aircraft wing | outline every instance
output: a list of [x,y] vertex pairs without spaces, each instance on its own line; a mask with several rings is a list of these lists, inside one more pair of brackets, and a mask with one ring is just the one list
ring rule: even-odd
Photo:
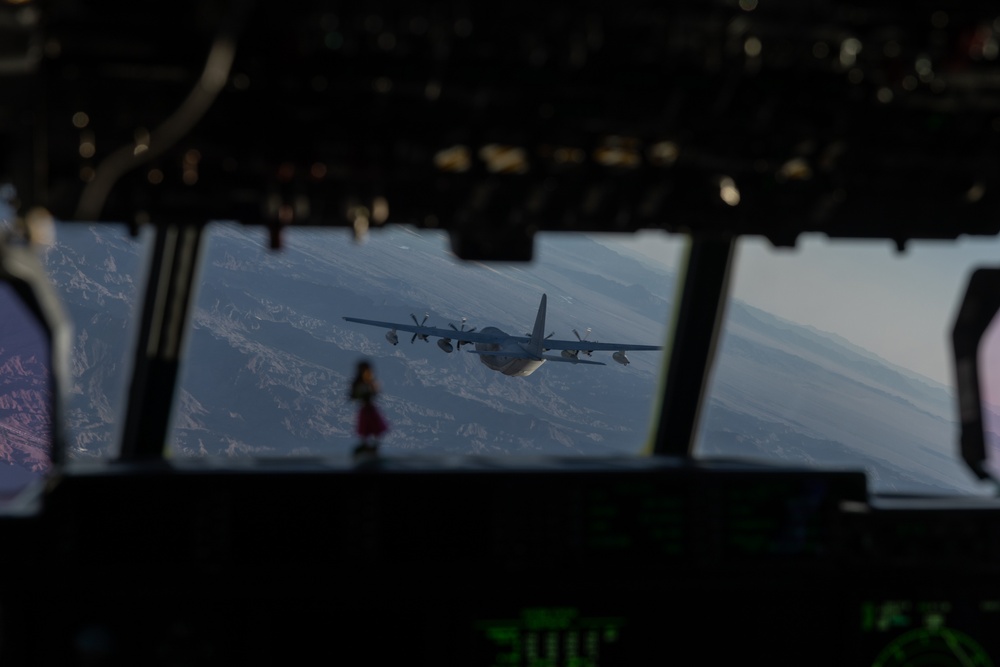
[[551,350],[605,351],[638,351],[661,350],[663,346],[641,345],[622,343],[615,343],[584,341],[574,340],[576,341],[564,340],[547,339],[543,341],[544,349]]
[[472,343],[499,343],[505,340],[508,336],[476,332],[465,331],[461,332],[449,329],[401,323],[384,322],[344,316],[344,320],[351,322],[401,331],[427,336],[457,340]]

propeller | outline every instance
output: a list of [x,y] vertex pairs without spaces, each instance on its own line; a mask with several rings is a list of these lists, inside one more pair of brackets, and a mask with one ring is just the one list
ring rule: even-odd
[[[576,329],[571,330],[580,342],[592,342],[587,340],[587,338],[591,332],[591,328],[587,328],[583,336],[582,337]],[[580,350],[588,356],[592,356],[592,350]]]
[[[429,342],[427,335],[425,334],[414,333],[411,339],[411,344],[414,343],[417,338],[419,338],[425,342]],[[424,326],[430,314],[425,314],[424,318],[422,322],[418,322],[414,314],[411,313],[411,317],[417,326]]]
[[[461,321],[461,329],[457,328],[454,324],[450,323],[449,324],[450,327],[457,332],[462,333],[469,332],[469,333],[477,331],[475,326],[469,329],[465,329],[465,325],[467,318],[463,317]],[[456,340],[456,347],[459,351],[461,349],[461,345],[470,342],[468,341]]]

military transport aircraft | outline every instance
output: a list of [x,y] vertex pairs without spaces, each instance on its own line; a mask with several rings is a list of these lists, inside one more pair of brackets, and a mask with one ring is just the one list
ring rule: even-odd
[[[344,317],[346,321],[391,329],[386,334],[386,338],[393,346],[398,343],[397,330],[413,333],[412,342],[419,338],[426,342],[430,336],[441,338],[437,342],[438,347],[449,353],[465,344],[475,344],[475,349],[467,352],[480,355],[480,361],[489,368],[510,376],[528,376],[546,361],[554,361],[593,365],[606,365],[601,362],[579,359],[580,351],[589,356],[594,351],[614,351],[612,358],[617,362],[624,365],[630,364],[625,351],[634,350],[661,350],[661,346],[614,343],[603,343],[579,338],[575,341],[552,339],[544,336],[547,295],[542,294],[531,336],[512,336],[495,327],[488,327],[479,332],[474,329],[459,329],[452,326],[452,330],[426,326],[414,319],[413,325]],[[543,354],[549,350],[561,350],[560,356]]]

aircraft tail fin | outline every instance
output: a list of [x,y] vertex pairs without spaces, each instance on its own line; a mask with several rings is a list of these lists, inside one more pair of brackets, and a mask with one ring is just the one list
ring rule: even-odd
[[542,346],[545,336],[544,332],[545,326],[546,304],[547,296],[543,293],[532,332],[530,342],[530,351],[539,356],[542,352]]

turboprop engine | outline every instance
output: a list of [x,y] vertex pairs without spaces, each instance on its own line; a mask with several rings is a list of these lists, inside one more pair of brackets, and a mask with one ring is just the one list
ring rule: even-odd
[[437,341],[438,347],[447,353],[451,353],[454,349],[449,339],[441,339]]
[[627,366],[630,362],[626,355],[624,351],[616,351],[612,356],[615,361],[623,365]]

